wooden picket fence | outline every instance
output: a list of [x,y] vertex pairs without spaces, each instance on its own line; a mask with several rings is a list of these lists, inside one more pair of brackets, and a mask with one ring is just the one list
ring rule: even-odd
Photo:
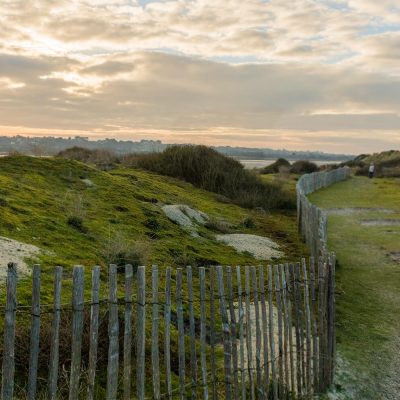
[[338,182],[346,179],[350,177],[351,171],[350,167],[344,167],[328,171],[318,172],[302,175],[296,185],[297,199],[297,213],[299,230],[310,249],[311,253],[315,258],[328,252],[327,245],[327,213],[313,204],[308,200],[307,195]]
[[[56,267],[54,273],[54,291],[52,304],[41,304],[41,269],[38,264],[33,267],[31,305],[19,305],[17,299],[17,265],[11,263],[8,267],[4,324],[4,342],[2,356],[2,375],[1,398],[56,399],[172,399],[200,398],[207,399],[307,399],[325,390],[332,381],[335,349],[335,312],[334,308],[335,260],[333,255],[326,258],[271,266],[175,268],[141,267],[134,269],[129,264],[120,272],[114,264],[101,274],[101,267],[92,268],[91,286],[85,283],[83,266],[74,266],[72,276],[72,291],[63,293],[63,267]],[[19,328],[17,315],[27,313],[24,324],[31,322],[29,349],[22,350],[16,344],[16,334]],[[28,374],[18,373],[21,350],[29,353]],[[61,313],[67,313],[72,320],[70,335],[61,334],[62,324]],[[42,347],[45,314],[51,323],[49,346]],[[61,360],[60,342],[69,339],[71,356]],[[107,319],[108,333],[100,334],[101,317]],[[66,305],[60,300],[67,294],[71,300]],[[85,298],[85,289],[91,291],[91,299]],[[89,334],[86,341],[83,334],[87,330]],[[91,314],[85,321],[85,313]],[[18,392],[14,389],[18,380]]]

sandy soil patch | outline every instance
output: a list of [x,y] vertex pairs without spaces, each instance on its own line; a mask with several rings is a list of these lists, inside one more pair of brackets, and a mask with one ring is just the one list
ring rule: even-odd
[[361,221],[361,225],[368,226],[400,226],[400,220],[390,219],[372,219],[368,220],[363,220]]
[[354,214],[358,214],[368,212],[377,212],[387,214],[392,214],[396,211],[390,209],[380,208],[330,208],[325,211],[329,214],[327,215],[342,216],[350,216]]
[[162,207],[162,209],[166,216],[172,221],[176,223],[184,229],[190,232],[194,236],[198,236],[197,229],[197,225],[204,225],[209,219],[208,215],[198,210],[193,209],[186,205],[166,205]]
[[400,252],[393,252],[389,254],[390,257],[395,263],[400,264]]
[[0,258],[2,262],[0,269],[0,279],[5,279],[7,272],[7,266],[9,262],[13,262],[18,264],[18,273],[29,274],[30,272],[27,265],[23,259],[37,256],[41,250],[39,248],[33,245],[26,244],[21,242],[4,237],[0,237]]
[[[265,365],[264,354],[264,347],[262,322],[260,320],[261,336],[261,342],[262,344],[260,349],[257,348],[256,327],[256,312],[254,303],[250,303],[251,345],[252,358],[251,356],[252,369],[256,367],[258,349],[261,365]],[[277,370],[278,370],[279,360],[279,339],[278,316],[277,308],[273,305],[273,331],[275,354],[275,361]],[[243,320],[244,341],[243,345],[244,365],[244,369],[248,368],[249,363],[248,354],[246,332],[246,315],[244,315]],[[287,355],[288,375],[290,378],[290,357],[289,352],[292,351],[293,367],[294,376],[296,376],[296,352],[294,346],[291,350],[289,347],[289,343],[287,343]],[[267,337],[268,353],[268,361],[271,362],[271,345],[268,331]],[[238,361],[240,366],[241,343],[239,338],[236,343],[238,354]],[[239,321],[239,308],[236,302],[235,307],[236,320]],[[269,327],[269,307],[267,303],[266,308],[267,323]],[[295,329],[292,325],[292,332],[293,344],[295,344]],[[246,313],[246,307],[244,302],[243,305],[243,312]],[[245,380],[249,379],[248,373],[246,371]],[[261,304],[259,304],[260,319],[261,317]],[[237,331],[239,336],[239,325],[237,325]],[[256,374],[254,370],[254,379]],[[283,352],[283,360],[285,356]],[[284,361],[284,369],[286,364]]]
[[239,252],[248,252],[252,254],[256,259],[263,260],[270,260],[274,258],[279,258],[284,256],[283,252],[279,250],[279,245],[273,241],[268,238],[260,236],[248,234],[223,234],[215,236],[217,240],[226,244],[234,248]]

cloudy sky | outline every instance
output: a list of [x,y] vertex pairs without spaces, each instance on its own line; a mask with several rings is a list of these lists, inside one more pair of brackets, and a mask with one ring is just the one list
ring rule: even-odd
[[59,135],[65,136],[79,134],[92,137],[114,137],[122,139],[158,138],[166,142],[183,142],[297,149],[308,149],[352,153],[369,152],[400,147],[400,0],[17,0],[0,0],[0,134]]

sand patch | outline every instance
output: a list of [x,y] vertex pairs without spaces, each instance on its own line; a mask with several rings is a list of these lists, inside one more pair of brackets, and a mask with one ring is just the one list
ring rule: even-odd
[[39,248],[33,245],[25,244],[18,241],[14,240],[4,237],[0,237],[0,258],[2,262],[0,269],[0,279],[4,279],[7,274],[7,266],[9,262],[13,262],[18,264],[18,273],[27,274],[31,273],[28,267],[29,266],[25,263],[24,259],[37,256],[41,250]]
[[400,264],[400,252],[392,252],[390,253],[389,254],[390,257],[395,263]]
[[350,216],[355,214],[359,214],[369,212],[377,212],[387,214],[392,214],[396,211],[390,209],[380,208],[330,208],[325,211],[329,214],[327,215],[342,216]]
[[[246,305],[244,300],[243,303],[243,349],[239,337],[236,342],[239,366],[241,361],[241,353],[243,354],[244,368],[247,369],[250,361],[252,369],[257,366],[257,358],[259,357],[262,368],[266,362],[271,363],[272,358],[269,331],[266,333],[268,361],[264,357],[264,333],[262,323],[262,310],[261,303],[259,303],[259,319],[261,334],[261,347],[257,348],[256,325],[257,327],[256,310],[254,303],[250,303],[250,323],[251,339],[250,343],[251,347],[251,359],[249,356],[247,345],[247,339],[246,334],[247,330]],[[285,333],[282,338],[282,357],[284,368],[288,367],[287,375],[290,379],[290,352],[292,352],[293,368],[294,376],[296,376],[296,352],[295,347],[290,348],[288,338]],[[275,364],[278,371],[279,359],[279,340],[278,311],[274,304],[272,308],[273,324],[273,338],[275,353]],[[235,316],[237,323],[236,327],[238,338],[240,334],[240,326],[239,322],[240,318],[239,305],[235,302]],[[267,302],[266,307],[266,319],[268,327],[270,322],[269,317],[269,305]],[[293,343],[295,346],[295,327],[292,325],[291,331]],[[286,353],[284,350],[284,338],[287,338],[287,344]],[[246,381],[250,379],[247,370],[245,376]],[[256,380],[256,372],[253,370],[253,379]],[[296,393],[296,387],[292,390]],[[272,372],[270,367],[270,377]],[[304,341],[304,346],[307,344]],[[286,362],[284,361],[286,357]]]
[[262,260],[270,260],[276,258],[280,258],[284,256],[283,252],[279,250],[279,245],[273,241],[268,238],[260,236],[248,234],[223,234],[215,236],[217,240],[226,244],[234,248],[240,253],[247,252],[253,255],[255,259]]
[[177,224],[182,228],[188,231],[194,236],[198,236],[197,229],[197,225],[204,225],[209,219],[208,215],[200,211],[193,209],[186,205],[166,205],[161,208],[165,214],[169,219]]
[[363,220],[361,221],[361,225],[366,226],[400,226],[400,220],[390,219],[372,219],[368,220]]

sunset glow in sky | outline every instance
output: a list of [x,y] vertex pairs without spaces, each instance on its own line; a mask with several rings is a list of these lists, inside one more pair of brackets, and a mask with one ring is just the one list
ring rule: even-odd
[[79,134],[93,138],[111,137],[136,140],[147,138],[160,139],[166,142],[181,142],[256,147],[321,150],[331,152],[360,153],[400,148],[400,0],[29,0],[1,0],[0,5],[0,134],[55,135],[69,136]]

